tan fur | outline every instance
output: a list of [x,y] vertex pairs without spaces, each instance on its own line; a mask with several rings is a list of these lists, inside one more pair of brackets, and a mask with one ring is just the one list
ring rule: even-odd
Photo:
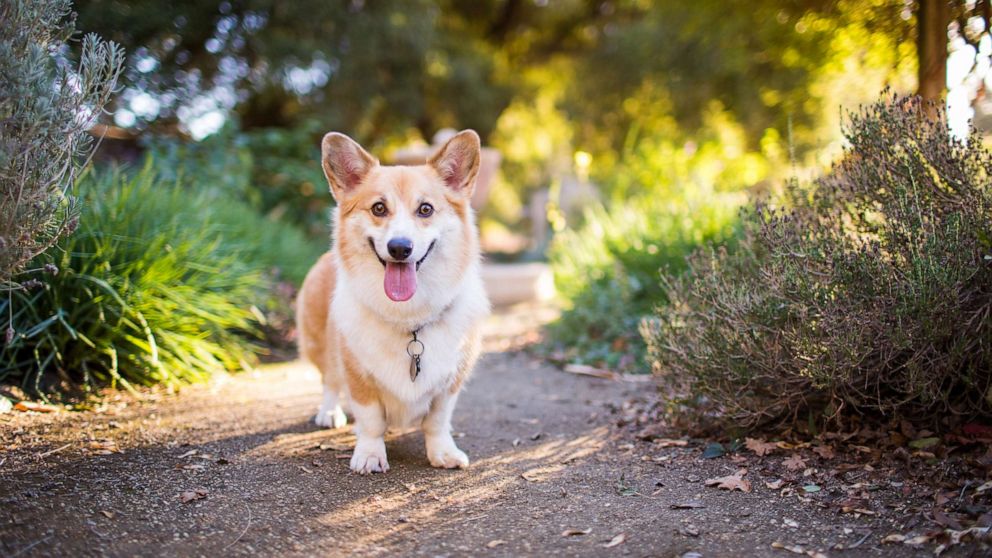
[[346,344],[342,343],[338,346],[342,356],[342,364],[351,400],[358,404],[365,405],[381,399],[380,390],[374,379],[367,375],[354,355]]
[[329,307],[327,303],[331,298],[334,288],[336,274],[332,253],[325,253],[311,269],[305,278],[297,299],[297,324],[300,352],[302,357],[317,365],[320,369],[325,370],[331,367],[329,359],[336,350],[336,343],[330,341],[337,338],[336,332],[328,332],[327,328],[334,325],[328,321]]
[[456,394],[459,392],[471,373],[476,359],[481,348],[481,332],[475,331],[466,346],[463,350],[457,373],[449,390],[449,394]]

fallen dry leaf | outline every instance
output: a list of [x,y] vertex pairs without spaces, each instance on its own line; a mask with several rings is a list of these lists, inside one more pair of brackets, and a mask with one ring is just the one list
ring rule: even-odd
[[607,379],[615,380],[618,379],[618,375],[614,372],[609,370],[581,364],[568,364],[562,369],[566,372],[580,375],[584,375]]
[[524,472],[520,475],[522,478],[530,482],[538,482],[542,479],[539,479],[540,471],[536,469],[532,469]]
[[806,468],[806,463],[799,454],[794,454],[787,459],[783,460],[782,465],[786,467],[790,471],[802,470]]
[[56,412],[60,409],[56,406],[30,401],[21,401],[13,406],[14,410],[25,412],[32,411],[30,412],[51,413]]
[[743,478],[747,473],[747,469],[741,469],[732,475],[705,480],[704,484],[707,486],[715,486],[720,489],[731,490],[729,491],[738,490],[747,493],[751,493],[751,485],[749,481]]
[[112,519],[116,516],[113,512],[105,510],[101,510],[101,514],[108,518],[108,519]]
[[584,535],[591,533],[591,528],[587,529],[568,529],[562,532],[561,535],[563,537],[577,536]]
[[927,543],[931,540],[931,536],[925,535],[919,535],[905,540],[904,544],[912,546],[919,546],[923,545]]
[[785,481],[781,479],[777,479],[773,481],[765,481],[765,486],[772,490],[776,490],[780,489],[784,485]]
[[777,449],[779,448],[776,442],[766,442],[763,440],[751,438],[745,438],[745,447],[753,452],[760,457],[767,455]]
[[877,515],[877,513],[871,510],[861,507],[842,506],[841,511],[843,513],[849,513],[865,515]]
[[655,439],[653,443],[660,449],[671,447],[684,447],[688,445],[688,441],[679,439]]
[[899,534],[891,534],[884,537],[881,541],[882,544],[898,543],[902,543],[906,540],[906,536]]
[[784,550],[797,554],[804,554],[812,558],[827,558],[826,555],[818,551],[805,549],[801,546],[797,545],[789,545],[779,542],[772,542],[772,548]]
[[192,501],[206,498],[208,493],[205,489],[195,489],[193,490],[185,491],[180,494],[180,499],[182,503],[188,503]]
[[934,520],[943,527],[954,530],[963,530],[964,528],[962,524],[954,518],[938,510],[933,511]]
[[615,547],[623,543],[626,539],[625,533],[620,533],[614,537],[607,543],[603,545],[603,548],[610,548]]
[[835,456],[835,452],[832,446],[826,445],[820,445],[812,448],[812,451],[824,459],[833,459]]
[[113,453],[119,451],[115,441],[111,440],[96,440],[90,442],[87,446],[88,450],[97,455],[108,455]]
[[986,537],[992,528],[988,527],[973,527],[966,529],[957,531],[949,529],[945,530],[945,532],[950,538],[949,544],[954,545],[959,544],[962,540],[966,540],[972,538],[978,539]]
[[805,550],[801,546],[795,545],[789,545],[776,541],[771,544],[772,548],[783,550],[797,554],[805,554]]
[[488,542],[485,547],[492,549],[506,544],[506,541],[497,539],[498,540],[493,540]]

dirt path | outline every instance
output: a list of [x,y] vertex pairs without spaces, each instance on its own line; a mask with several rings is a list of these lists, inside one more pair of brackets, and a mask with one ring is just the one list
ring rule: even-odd
[[[772,548],[775,541],[835,556],[931,554],[904,546],[879,545],[884,534],[904,531],[898,514],[887,518],[838,514],[817,500],[819,495],[787,497],[765,487],[759,472],[748,475],[756,489],[749,494],[705,488],[701,480],[734,472],[740,465],[729,460],[701,460],[698,448],[663,448],[631,438],[616,426],[630,401],[650,395],[649,384],[618,382],[566,374],[506,347],[514,345],[506,333],[528,335],[526,328],[504,316],[492,326],[502,334],[489,337],[490,350],[461,400],[454,420],[459,443],[474,462],[467,471],[438,471],[428,466],[419,432],[387,439],[391,472],[362,478],[348,471],[350,428],[336,431],[317,429],[310,420],[320,397],[317,375],[297,365],[285,365],[187,390],[178,397],[150,397],[140,403],[123,396],[96,410],[48,415],[0,414],[0,556],[248,555],[565,555],[708,556],[790,556],[789,551]],[[586,533],[563,537],[567,529]],[[673,510],[680,503],[697,507]]]

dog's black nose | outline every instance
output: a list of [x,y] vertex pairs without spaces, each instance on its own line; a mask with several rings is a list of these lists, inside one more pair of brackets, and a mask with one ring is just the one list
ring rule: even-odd
[[398,260],[403,260],[410,256],[413,250],[413,243],[411,239],[399,237],[389,240],[387,244],[387,249],[390,256]]

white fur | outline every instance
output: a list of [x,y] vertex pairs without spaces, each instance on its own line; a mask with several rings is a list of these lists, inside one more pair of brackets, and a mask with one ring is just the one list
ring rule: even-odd
[[320,426],[331,428],[341,428],[347,425],[347,418],[340,404],[340,392],[325,385],[324,389],[322,402],[314,419],[315,423]]

